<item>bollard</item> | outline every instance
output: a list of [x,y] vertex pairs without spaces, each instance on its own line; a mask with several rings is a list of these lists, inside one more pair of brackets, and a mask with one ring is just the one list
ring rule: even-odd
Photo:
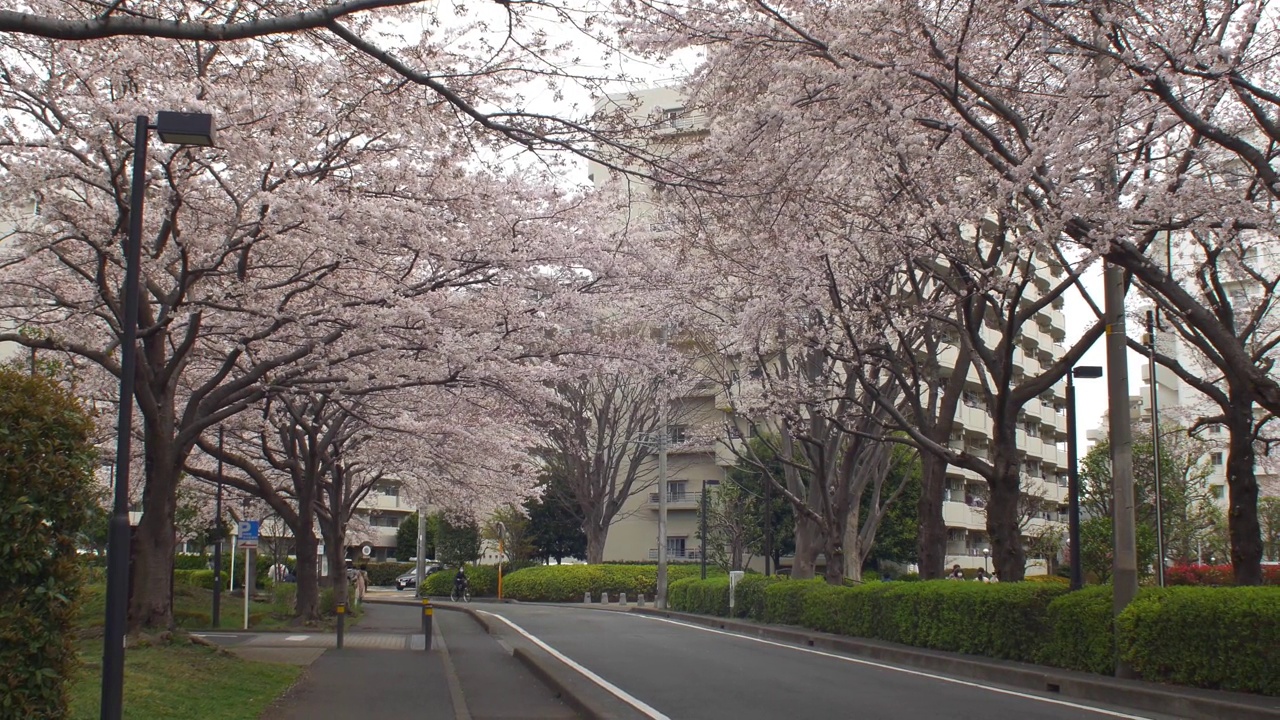
[[608,593],[604,591],[601,592],[600,603],[603,604],[608,604]]
[[642,592],[638,597],[637,602],[638,607],[645,607],[645,596]]
[[339,650],[343,649],[346,609],[346,603],[339,603],[336,607],[336,646]]
[[627,596],[625,592],[621,592],[619,596],[619,604],[623,605],[627,605]]
[[430,651],[432,645],[432,637],[433,609],[429,598],[422,599],[424,643],[424,650]]
[[584,604],[591,604],[592,601],[590,592],[588,591],[584,593],[584,601],[583,599]]

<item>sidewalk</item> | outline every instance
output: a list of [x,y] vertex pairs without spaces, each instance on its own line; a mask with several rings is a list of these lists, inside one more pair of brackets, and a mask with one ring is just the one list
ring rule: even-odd
[[[364,617],[358,627],[345,634],[344,650],[332,649],[332,635],[261,640],[277,646],[292,642],[300,646],[323,642],[329,648],[309,666],[302,680],[264,713],[264,720],[310,720],[316,718],[357,717],[371,713],[436,720],[481,720],[551,718],[571,718],[576,716],[496,641],[488,636],[470,617],[459,613],[437,612],[434,617],[433,648],[423,651],[419,605],[366,603]],[[254,643],[245,643],[234,650],[247,651]],[[286,651],[298,653],[312,648],[298,647]]]

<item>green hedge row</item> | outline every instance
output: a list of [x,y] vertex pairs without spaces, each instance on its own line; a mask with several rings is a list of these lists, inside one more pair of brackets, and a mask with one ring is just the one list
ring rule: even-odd
[[[469,566],[465,569],[472,597],[491,597],[496,596],[497,584],[497,566],[491,565],[482,565],[478,566]],[[448,597],[453,589],[454,578],[457,572],[457,568],[448,568],[428,576],[423,584],[424,590],[423,595],[439,597]],[[508,579],[504,575],[504,596]]]
[[[593,599],[598,599],[601,593],[608,593],[612,599],[622,592],[635,599],[642,593],[651,598],[656,594],[657,567],[652,565],[597,564],[593,565],[542,565],[525,568],[512,573],[504,579],[504,596],[518,600],[541,602],[582,602],[585,593],[590,592]],[[670,585],[682,579],[698,577],[700,573],[699,566],[673,566],[668,568],[668,580]]]
[[390,586],[395,584],[395,580],[401,575],[412,570],[416,569],[416,563],[406,562],[359,562],[355,566],[368,574],[368,586]]
[[[1280,589],[1268,587],[1181,587],[1144,590],[1113,624],[1111,587],[1097,586],[1073,593],[1057,582],[983,584],[940,581],[901,583],[870,582],[856,587],[826,585],[822,580],[798,581],[748,576],[739,587],[733,615],[850,636],[876,639],[919,647],[1042,664],[1102,674],[1112,673],[1117,642],[1125,659],[1147,680],[1218,689],[1280,695],[1280,619]],[[729,616],[727,579],[687,580],[673,583],[667,600],[671,610]]]

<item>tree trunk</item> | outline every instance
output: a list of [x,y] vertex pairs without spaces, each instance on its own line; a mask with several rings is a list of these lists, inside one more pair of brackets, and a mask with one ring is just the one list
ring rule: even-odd
[[[330,573],[329,579],[334,595],[333,601],[335,605],[340,603],[345,604],[347,600],[348,583],[345,563],[346,559],[345,536],[342,530],[340,520],[336,524],[340,527],[334,527],[335,521],[331,518],[320,522],[325,545],[325,554],[328,560]],[[331,611],[335,608],[322,608],[323,611]]]
[[1252,440],[1254,419],[1252,398],[1244,393],[1232,392],[1228,428],[1230,433],[1226,466],[1229,499],[1228,522],[1231,561],[1236,585],[1262,585],[1261,563],[1263,552],[1258,515],[1259,489],[1255,472],[1255,453]]
[[945,575],[946,555],[948,535],[943,515],[947,463],[941,457],[923,451],[920,455],[921,469],[921,491],[917,506],[918,526],[917,547],[919,572],[922,580],[940,579]]
[[993,567],[1002,582],[1015,582],[1024,580],[1026,559],[1021,540],[1021,527],[1019,519],[1020,480],[1017,466],[1013,460],[1004,460],[997,458],[995,462],[996,473],[988,481],[990,496],[986,511],[988,533],[991,543]]
[[141,629],[173,629],[172,602],[172,566],[175,548],[175,532],[174,521],[177,503],[177,482],[179,474],[172,464],[151,456],[153,448],[149,446],[147,452],[143,501],[143,513],[134,535],[132,571],[132,593],[129,601],[128,622],[129,632],[135,632]]
[[795,551],[791,574],[792,579],[811,579],[815,577],[817,555],[821,549],[821,536],[820,529],[817,524],[806,516],[801,514],[796,517],[795,524]]
[[314,523],[304,529],[295,529],[296,574],[297,594],[295,607],[297,616],[305,622],[311,622],[319,619],[319,584],[317,556],[319,543],[315,535]]
[[[862,582],[862,569],[863,559],[862,546],[860,540],[860,529],[857,516],[853,514],[848,521],[844,533],[844,539],[842,547],[843,557],[843,576],[837,584],[841,584],[846,577],[858,583]],[[828,568],[827,577],[831,583],[831,573]]]
[[587,538],[586,560],[588,564],[599,564],[603,562],[603,554],[608,531],[608,527],[592,522],[587,522],[583,528]]

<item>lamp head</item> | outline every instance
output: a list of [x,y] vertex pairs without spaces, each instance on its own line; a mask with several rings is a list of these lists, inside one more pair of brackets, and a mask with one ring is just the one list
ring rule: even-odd
[[157,134],[163,143],[210,147],[214,146],[212,115],[204,113],[187,113],[163,111],[157,113],[155,127]]
[[1071,370],[1074,377],[1078,378],[1093,379],[1103,377],[1103,367],[1099,366],[1077,366]]

